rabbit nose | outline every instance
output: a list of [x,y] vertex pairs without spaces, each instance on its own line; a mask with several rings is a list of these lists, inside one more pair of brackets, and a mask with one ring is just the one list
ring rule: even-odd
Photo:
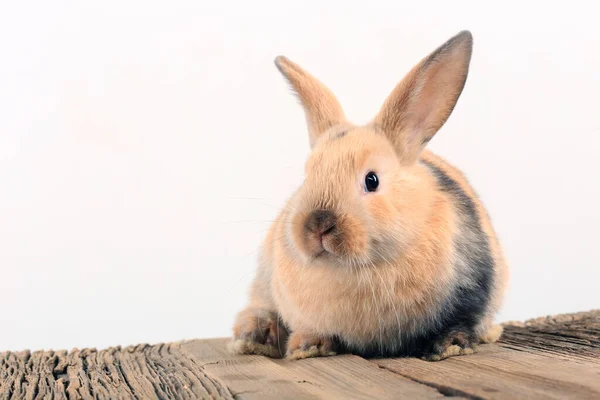
[[326,210],[314,210],[308,217],[305,224],[305,227],[307,231],[313,234],[321,241],[322,237],[334,231],[336,227],[336,219],[334,213],[330,211]]

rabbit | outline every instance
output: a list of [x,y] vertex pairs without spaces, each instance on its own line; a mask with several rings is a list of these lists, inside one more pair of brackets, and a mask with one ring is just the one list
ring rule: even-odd
[[286,57],[278,56],[274,62],[299,99],[306,116],[311,151],[305,166],[305,179],[280,212],[262,243],[256,275],[250,287],[248,304],[236,317],[229,349],[235,354],[256,354],[291,360],[348,353],[366,357],[412,356],[432,361],[473,353],[479,344],[497,342],[503,330],[494,320],[503,300],[509,276],[504,254],[485,208],[461,171],[425,148],[450,115],[465,85],[472,53],[473,35],[465,30],[457,34],[418,63],[391,92],[374,119],[364,125],[356,125],[348,121],[337,99],[325,85]]

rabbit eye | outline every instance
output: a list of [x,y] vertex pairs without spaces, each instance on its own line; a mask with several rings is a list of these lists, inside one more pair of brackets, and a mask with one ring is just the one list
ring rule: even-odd
[[377,175],[373,172],[371,171],[366,175],[365,180],[365,190],[368,192],[374,192],[377,190],[379,183],[379,179]]

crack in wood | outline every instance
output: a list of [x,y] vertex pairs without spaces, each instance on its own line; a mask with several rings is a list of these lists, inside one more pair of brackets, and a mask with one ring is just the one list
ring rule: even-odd
[[483,397],[475,396],[455,388],[423,380],[417,379],[409,375],[403,374],[393,369],[387,368],[385,365],[377,364],[379,368],[390,372],[408,379],[412,381],[432,388],[436,390],[445,397],[459,397],[472,400],[483,400]]

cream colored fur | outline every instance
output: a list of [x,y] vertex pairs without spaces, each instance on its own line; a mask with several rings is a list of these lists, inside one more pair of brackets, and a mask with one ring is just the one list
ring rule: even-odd
[[[484,207],[462,173],[441,158],[423,148],[448,118],[464,86],[471,54],[471,34],[463,31],[415,66],[394,90],[372,122],[363,126],[354,125],[347,121],[341,107],[329,89],[290,60],[278,56],[276,64],[295,90],[305,110],[312,152],[306,164],[306,180],[279,214],[263,243],[257,274],[250,291],[248,308],[241,312],[236,323],[232,351],[273,356],[280,352],[251,337],[262,323],[272,323],[274,318],[280,318],[295,339],[287,342],[290,358],[336,354],[331,349],[314,346],[303,349],[301,343],[311,343],[312,338],[338,338],[345,344],[358,349],[374,346],[393,350],[402,346],[402,339],[425,332],[435,326],[458,281],[469,285],[472,267],[459,258],[454,248],[457,235],[470,235],[461,228],[464,220],[451,196],[440,189],[432,173],[419,159],[436,165],[455,181],[475,205],[495,263],[493,286],[489,305],[476,330],[479,340],[485,342],[496,341],[502,332],[492,320],[501,304],[509,273],[501,249]],[[307,218],[316,209],[330,209],[338,216],[336,227],[339,233],[322,239],[326,255],[315,256],[317,244],[307,236],[304,226]],[[368,171],[376,171],[380,181],[377,193],[364,192],[364,177]],[[438,358],[472,352],[450,346]]]

